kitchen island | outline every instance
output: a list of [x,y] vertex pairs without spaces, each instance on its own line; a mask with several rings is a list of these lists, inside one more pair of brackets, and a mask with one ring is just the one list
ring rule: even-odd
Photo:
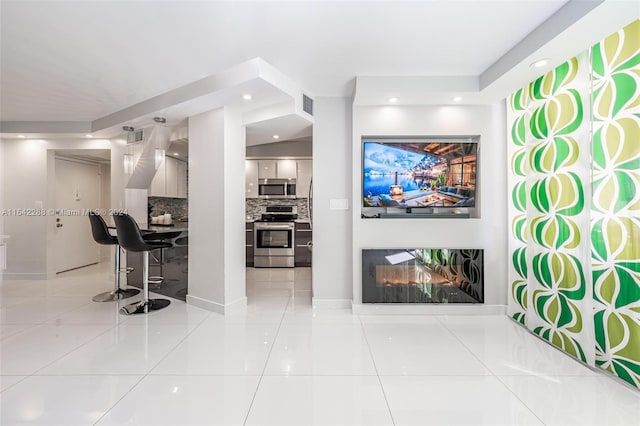
[[[174,222],[173,226],[159,225],[151,225],[142,230],[147,240],[152,233],[154,240],[162,240],[173,243],[173,247],[165,248],[161,257],[160,250],[154,250],[150,252],[149,261],[149,277],[162,275],[165,279],[161,286],[150,284],[148,289],[152,292],[185,301],[187,292],[188,278],[188,222]],[[127,266],[135,268],[127,276],[128,285],[142,289],[142,253],[136,252],[127,252]],[[162,273],[160,273],[160,262],[163,258]]]

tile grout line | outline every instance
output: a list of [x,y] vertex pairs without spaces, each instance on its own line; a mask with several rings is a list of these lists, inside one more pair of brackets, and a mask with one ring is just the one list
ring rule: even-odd
[[395,426],[396,424],[392,411],[390,407],[386,393],[375,361],[371,347],[369,343],[365,328],[360,315],[357,315],[358,317],[365,341],[367,345],[374,367],[383,395],[392,423]]
[[[91,338],[85,342],[75,347],[69,351],[64,353],[64,354],[43,366],[37,369],[32,373],[27,376],[36,376],[38,372],[50,366],[56,362],[69,355],[73,352],[87,345],[100,337],[105,334],[116,328],[118,325],[117,323],[115,326],[109,327],[104,331]],[[58,326],[55,324],[40,324],[40,326],[44,325],[53,326]],[[97,324],[93,326],[99,326],[102,324]],[[70,326],[78,326],[76,325],[67,325]]]
[[517,399],[527,410],[533,414],[535,418],[539,420],[542,425],[546,425],[534,411],[500,379],[500,377],[496,374],[466,345],[460,337],[456,334],[442,321],[440,316],[436,316],[436,318],[441,325],[457,340],[459,341],[461,345],[471,353],[473,357],[477,359],[480,364],[484,366],[491,374],[495,378],[501,383],[503,387]]
[[[206,316],[190,331],[175,345],[170,349],[167,352],[158,362],[145,373],[142,376],[132,387],[128,390],[110,407],[93,423],[94,426],[98,424],[105,416],[129,394],[147,377],[148,377],[153,370],[163,361],[181,344],[196,330],[201,326],[205,320],[211,316],[211,313]],[[170,325],[176,325],[174,324],[167,324]]]
[[[5,389],[0,393],[2,393],[28,378],[36,376],[40,377],[43,376],[56,376],[60,377],[69,376],[76,376],[74,375],[63,374],[59,375],[38,375],[37,373],[82,347],[97,339],[101,336],[114,329],[118,324],[110,328],[107,328],[104,332],[100,333],[92,338],[67,352],[66,352],[59,357],[39,368],[30,374],[23,375],[19,374],[12,374],[14,375],[25,376],[21,380],[17,382]],[[8,337],[13,337],[36,327],[45,326],[58,326],[55,324],[49,324],[45,322],[43,323],[35,324],[31,327],[19,332],[14,335]],[[73,324],[65,325],[66,326],[83,326],[81,325]],[[99,326],[103,324],[91,324],[90,326]]]
[[[90,305],[96,302],[88,302],[84,304],[59,313],[39,323],[25,324],[30,326],[3,339],[2,341],[12,338],[37,327],[46,326],[58,326],[58,324],[50,323],[54,318],[74,312]],[[72,352],[82,347],[106,333],[114,328],[119,324],[117,323],[114,327],[108,328],[102,333],[100,333],[93,338],[85,342],[65,353],[51,362],[38,369],[37,369],[30,374],[22,375],[20,374],[23,378],[0,392],[0,394],[20,383],[28,378],[35,376],[41,370],[51,365]],[[47,300],[54,295],[46,294],[41,296],[25,297],[28,299],[41,298]],[[103,324],[90,324],[90,326],[99,326]],[[85,297],[83,296],[63,296],[66,297]],[[67,324],[70,326],[76,326],[76,324]],[[29,302],[27,299],[23,304]],[[67,289],[61,289],[60,292],[61,292]],[[18,326],[23,324],[14,324]],[[7,325],[14,325],[12,324],[4,324]]]
[[266,368],[269,361],[283,322],[287,312],[289,306],[291,301],[291,295],[289,297],[286,304],[281,318],[274,336],[273,341],[266,358],[262,372],[260,375],[258,382],[243,422],[243,426],[246,425],[249,416],[259,389],[262,379],[265,375]]

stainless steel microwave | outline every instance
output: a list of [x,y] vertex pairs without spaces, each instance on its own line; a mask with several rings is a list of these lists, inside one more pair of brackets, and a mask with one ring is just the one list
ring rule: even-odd
[[258,198],[264,198],[280,199],[285,198],[296,198],[296,179],[288,179],[269,178],[265,179],[260,179],[258,183]]

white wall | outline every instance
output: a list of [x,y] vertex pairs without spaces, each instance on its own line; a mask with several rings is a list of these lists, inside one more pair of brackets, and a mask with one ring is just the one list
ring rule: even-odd
[[245,243],[246,237],[245,211],[246,207],[244,195],[245,187],[246,133],[241,113],[229,108],[225,108],[224,123],[224,210],[225,214],[224,221],[225,232],[224,236],[225,258],[225,307],[235,304],[246,305],[246,265],[245,261],[246,249]]
[[117,209],[124,209],[124,190],[128,177],[124,169],[124,155],[127,151],[126,140],[123,136],[120,138],[115,138],[111,140],[111,156],[110,160],[111,164],[111,171],[110,176],[111,182],[110,199],[110,208]]
[[[485,262],[485,305],[506,305],[507,279],[507,230],[506,214],[508,190],[505,177],[507,172],[506,145],[504,130],[505,111],[503,103],[492,105],[420,106],[413,107],[402,106],[354,107],[352,144],[353,162],[352,200],[353,204],[353,239],[352,252],[353,274],[353,304],[361,304],[361,249],[366,248],[484,248]],[[479,151],[479,170],[480,218],[470,219],[361,219],[361,136],[478,135],[482,136]],[[425,312],[434,311],[436,306],[420,306]],[[482,306],[474,307],[476,312],[481,312]]]
[[[110,149],[111,143],[107,140],[63,139],[40,140],[32,139],[3,139],[4,158],[1,164],[1,171],[4,182],[4,209],[17,209],[42,208],[46,210],[54,207],[51,187],[55,187],[55,180],[50,179],[55,156],[54,151],[60,149]],[[55,216],[51,214],[43,216],[6,216],[4,222],[4,232],[11,236],[7,254],[7,268],[4,274],[4,278],[43,279],[53,275],[53,247],[50,243],[53,239],[55,224]]]
[[[107,212],[111,207],[111,177],[110,164],[99,164],[100,182],[100,209]],[[100,245],[100,261],[109,261],[113,252],[112,246]]]
[[245,204],[244,199],[245,133],[240,114],[225,107],[193,116],[189,118],[189,257],[188,261],[189,275],[187,302],[217,312],[224,313],[233,305],[246,305],[245,288]]
[[[0,140],[0,212],[5,208],[4,195],[4,187],[5,183],[4,172],[4,141]],[[0,237],[0,284],[2,283],[3,277],[1,272],[4,267],[6,260],[6,248],[5,241]],[[0,235],[4,235],[4,215],[0,214]]]
[[[313,130],[313,299],[315,306],[349,306],[352,298],[352,265],[351,252],[352,226],[351,213],[353,206],[351,202],[352,157],[351,136],[351,100],[344,98],[315,98],[314,109],[315,124]],[[332,199],[348,199],[350,210],[331,210],[329,206]]]

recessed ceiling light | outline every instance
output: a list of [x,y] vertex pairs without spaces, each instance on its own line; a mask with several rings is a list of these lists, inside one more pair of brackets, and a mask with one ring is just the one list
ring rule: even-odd
[[549,64],[550,59],[548,58],[545,58],[538,60],[530,64],[530,67],[536,68],[540,68],[544,67]]
[[26,138],[26,136],[21,134],[20,134],[16,137],[21,138]]
[[279,135],[275,134],[273,135],[273,139],[278,139],[281,137]]
[[460,96],[454,96],[456,97],[452,98],[452,101],[456,102],[460,102],[462,99],[462,97]]
[[94,137],[90,134],[86,134],[85,137],[90,138]]
[[250,94],[243,94],[242,97],[244,100],[250,100],[252,99],[252,95]]
[[179,156],[179,153],[175,153],[174,151],[173,155],[178,156]]
[[399,99],[398,97],[389,97],[388,100],[389,103],[397,103]]

